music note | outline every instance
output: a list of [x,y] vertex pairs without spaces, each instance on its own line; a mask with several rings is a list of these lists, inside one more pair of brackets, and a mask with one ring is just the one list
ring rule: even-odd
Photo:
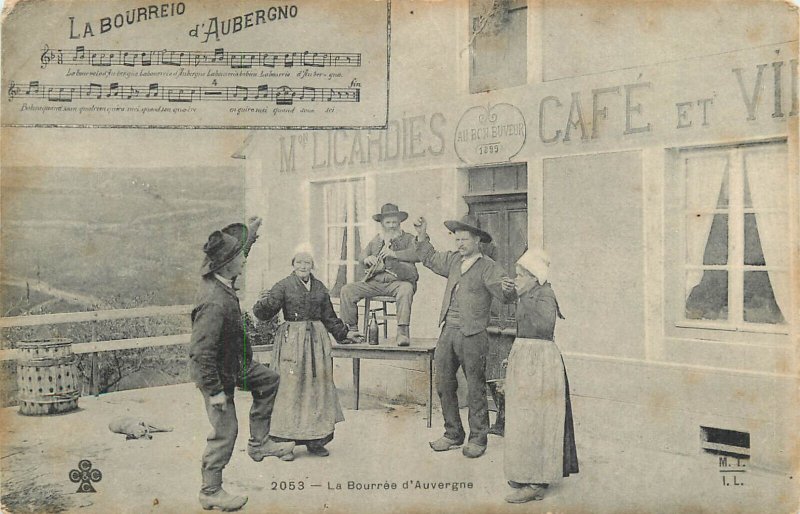
[[264,85],[259,85],[257,88],[257,94],[255,98],[256,99],[265,98],[269,98],[270,94],[270,89],[268,85],[266,84],[262,84]]
[[[231,60],[231,68],[238,69],[251,68],[254,54],[238,53],[233,56]],[[245,58],[250,62],[245,63]]]
[[306,94],[309,93],[309,101],[313,101],[316,100],[317,94],[317,89],[312,87],[308,87],[304,86],[302,89],[300,98],[298,100],[302,101],[306,100]]
[[128,66],[126,67],[159,65],[170,66],[229,66],[233,68],[249,68],[255,65],[274,67],[282,66],[289,68],[295,66],[323,67],[330,66],[361,66],[361,54],[353,53],[336,53],[304,51],[298,52],[226,52],[222,47],[212,51],[150,50],[112,50],[94,49],[88,50],[83,46],[78,46],[73,50],[52,49],[45,45],[40,56],[41,68],[54,64],[88,64],[94,66]]
[[310,59],[307,58],[309,53],[308,51],[304,52],[303,63],[304,66],[317,67],[324,67],[326,62],[326,55],[329,59],[329,54],[324,54],[312,53]]
[[207,101],[243,101],[274,102],[278,105],[290,106],[297,102],[360,102],[360,88],[317,88],[308,86],[292,87],[285,85],[278,87],[270,87],[267,83],[253,87],[239,86],[211,86],[207,87],[189,86],[161,86],[157,83],[152,83],[147,86],[123,84],[116,82],[105,85],[92,82],[82,85],[42,84],[37,81],[30,81],[24,89],[15,81],[10,81],[7,92],[10,101],[19,96],[44,99],[56,102],[71,102],[75,100],[138,100],[180,102]]
[[87,93],[89,97],[94,97],[100,99],[102,95],[102,85],[95,83],[90,83]]
[[47,87],[47,98],[49,101],[60,102],[71,102],[73,98],[74,92],[74,87],[69,87],[62,86],[58,87]]
[[[238,85],[234,87],[233,95],[233,99],[245,101],[249,98],[248,89],[247,87],[239,86]],[[241,92],[244,95],[240,95]]]
[[26,96],[34,96],[38,95],[40,86],[38,81],[31,81],[26,92]]
[[164,53],[161,59],[161,63],[165,65],[180,66],[180,57],[176,61],[175,56],[177,52],[164,50]]
[[136,60],[138,56],[137,54],[129,54],[129,52],[124,52],[122,56],[122,61],[123,65],[131,67],[135,66]]
[[125,94],[125,88],[123,88],[123,97],[128,100],[132,99],[133,98],[138,98],[140,94],[140,90],[139,87],[135,86],[128,86],[127,89],[127,94]]
[[[262,62],[262,66],[275,68],[276,64],[276,63],[278,56],[277,54],[272,54],[267,53],[263,54]],[[269,62],[270,60],[271,58],[271,62]]]
[[294,101],[295,92],[290,88],[286,86],[282,86],[277,89],[275,97],[276,105],[292,105]]
[[197,90],[192,88],[182,87],[178,86],[167,89],[167,100],[170,102],[192,102]]

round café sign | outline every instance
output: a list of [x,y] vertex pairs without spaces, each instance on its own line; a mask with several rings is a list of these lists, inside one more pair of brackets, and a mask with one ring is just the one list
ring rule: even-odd
[[462,161],[468,164],[486,164],[507,162],[520,152],[524,145],[526,137],[526,125],[523,115],[517,107],[507,103],[502,103],[491,106],[476,106],[469,109],[462,116],[457,126],[454,141],[456,153]]

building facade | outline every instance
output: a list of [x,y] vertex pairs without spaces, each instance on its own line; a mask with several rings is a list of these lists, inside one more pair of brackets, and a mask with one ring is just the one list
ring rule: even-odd
[[[389,201],[415,216],[426,216],[436,249],[454,248],[442,221],[473,213],[497,241],[497,259],[513,274],[513,262],[529,246],[541,246],[552,256],[551,279],[565,317],[555,331],[569,373],[578,439],[584,434],[690,455],[714,448],[750,456],[752,465],[785,472],[797,460],[798,328],[800,233],[798,218],[798,85],[797,12],[788,4],[776,2],[681,3],[604,3],[538,0],[424,2],[392,1],[389,121],[386,130],[289,131],[256,133],[237,152],[247,170],[247,207],[267,220],[264,239],[251,253],[247,286],[250,298],[287,274],[294,246],[311,241],[317,257],[317,274],[336,295],[342,284],[361,278],[357,254],[379,227],[370,217]],[[369,362],[363,369],[362,388],[390,396],[422,398],[425,390],[423,370]],[[411,336],[435,338],[444,280],[421,268],[421,277],[412,312]],[[513,309],[495,310],[495,335],[513,327]],[[413,233],[410,219],[403,228]]]

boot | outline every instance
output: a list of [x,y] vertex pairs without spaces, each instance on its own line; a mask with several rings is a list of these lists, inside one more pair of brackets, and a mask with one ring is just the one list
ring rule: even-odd
[[488,384],[493,400],[497,407],[497,413],[495,423],[489,428],[488,433],[499,436],[504,436],[505,420],[505,398],[503,390],[499,385],[502,382],[491,382]]
[[499,422],[497,422],[490,427],[488,431],[488,434],[496,435],[502,437],[504,436],[504,424]]
[[463,441],[458,441],[450,439],[443,435],[442,437],[435,441],[430,442],[429,445],[433,450],[438,452],[451,450],[460,447],[463,443]]
[[265,457],[275,456],[279,458],[292,453],[295,445],[295,442],[279,442],[269,439],[261,446],[248,446],[248,454],[254,461],[258,462],[262,461]]
[[325,457],[329,456],[329,451],[325,448],[323,444],[318,443],[308,443],[306,446],[308,452],[316,456]]
[[544,496],[544,488],[534,484],[526,484],[521,487],[515,489],[512,493],[505,497],[506,502],[516,504],[542,500]]
[[504,399],[505,398],[501,397],[498,407],[498,411],[495,423],[490,427],[488,433],[499,436],[504,436],[505,420],[504,403]]
[[397,334],[396,341],[397,345],[402,347],[406,346],[410,346],[411,342],[409,332],[409,325],[398,325],[397,330]]
[[233,511],[238,510],[246,504],[249,499],[245,496],[236,496],[228,493],[220,487],[219,490],[212,494],[205,494],[201,492],[199,495],[199,501],[203,509],[206,510],[218,509],[224,511]]
[[472,442],[468,442],[462,449],[462,454],[467,457],[472,458],[477,458],[483,455],[486,449],[486,445],[480,445],[476,443]]

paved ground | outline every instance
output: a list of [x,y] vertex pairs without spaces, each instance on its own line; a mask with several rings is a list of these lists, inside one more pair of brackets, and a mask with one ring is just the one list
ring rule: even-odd
[[[746,472],[721,472],[718,456],[688,457],[616,446],[577,435],[581,472],[554,487],[543,501],[519,506],[505,504],[502,497],[509,492],[502,475],[503,438],[491,436],[487,455],[477,460],[465,459],[458,450],[435,455],[426,443],[440,435],[440,414],[434,411],[434,428],[426,429],[423,406],[383,405],[375,399],[362,399],[362,411],[353,411],[350,397],[341,398],[347,420],[339,425],[328,458],[313,457],[299,448],[295,462],[282,462],[272,458],[256,464],[245,455],[247,429],[242,427],[234,456],[225,474],[226,487],[233,492],[248,494],[250,499],[243,512],[366,512],[370,513],[409,512],[543,512],[662,512],[666,513],[723,512],[781,513],[798,512],[797,479],[746,468]],[[176,513],[198,512],[199,461],[209,427],[198,392],[190,384],[108,394],[100,398],[82,397],[80,411],[56,417],[24,417],[11,408],[0,411],[0,421],[4,428],[1,460],[3,512]],[[174,426],[174,432],[155,434],[152,440],[127,440],[106,428],[112,418],[126,415],[147,418]],[[102,472],[102,481],[95,483],[96,493],[76,493],[77,485],[69,481],[68,474],[84,458]],[[250,398],[244,393],[236,393],[240,420],[245,420]],[[735,469],[736,460],[729,460],[727,469]],[[382,489],[396,483],[395,491]],[[364,486],[382,488],[364,490]]]

